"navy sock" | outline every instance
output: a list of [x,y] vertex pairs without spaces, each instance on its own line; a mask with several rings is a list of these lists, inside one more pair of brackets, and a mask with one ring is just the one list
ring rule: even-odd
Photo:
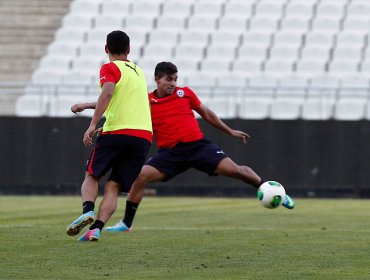
[[93,211],[94,209],[95,203],[91,201],[87,201],[83,202],[83,209],[82,213],[84,214],[90,211]]
[[93,229],[97,228],[101,230],[102,230],[105,224],[105,223],[100,220],[96,220],[93,224],[93,225],[90,226],[89,230],[93,230]]
[[123,221],[126,225],[129,229],[130,228],[133,222],[133,220],[135,216],[137,209],[139,205],[138,203],[130,202],[131,201],[126,201],[126,205],[125,214]]

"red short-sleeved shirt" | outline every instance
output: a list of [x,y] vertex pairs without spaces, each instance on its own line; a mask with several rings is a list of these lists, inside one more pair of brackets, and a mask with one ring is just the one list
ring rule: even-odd
[[105,64],[101,67],[100,74],[100,84],[102,87],[104,83],[107,82],[118,83],[121,77],[121,73],[118,67],[112,62]]
[[175,91],[170,95],[163,97],[157,97],[154,92],[149,93],[149,98],[151,106],[151,111],[153,127],[153,135],[157,142],[158,148],[168,147],[172,147],[181,142],[191,142],[203,138],[203,134],[195,117],[193,109],[199,108],[201,102],[193,91],[186,87],[182,88],[176,87]]

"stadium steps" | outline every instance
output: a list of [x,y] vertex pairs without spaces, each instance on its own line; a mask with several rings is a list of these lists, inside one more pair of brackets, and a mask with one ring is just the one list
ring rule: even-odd
[[[12,76],[12,80],[25,82],[30,79],[33,71],[37,65],[40,58],[45,54],[48,44],[53,40],[54,36],[55,30],[60,27],[62,18],[68,11],[71,0],[45,0],[41,1],[37,0],[2,0],[0,4],[0,56],[2,60],[2,65],[0,68],[0,82],[8,80],[10,73]],[[22,64],[16,61],[17,58],[22,58]]]
[[[37,66],[41,57],[46,53],[47,46],[53,41],[55,32],[61,25],[62,18],[69,10],[71,0],[0,0],[0,58],[2,62],[0,66],[0,82],[1,86],[0,95],[0,115],[14,115],[15,109],[15,101],[22,92],[24,87],[30,79],[33,72]],[[17,89],[13,86],[7,89],[7,83],[18,83],[20,88]]]

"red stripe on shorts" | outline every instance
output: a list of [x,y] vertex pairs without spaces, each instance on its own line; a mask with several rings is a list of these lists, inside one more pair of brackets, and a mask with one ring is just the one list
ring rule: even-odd
[[96,149],[98,145],[97,143],[96,146],[95,146],[93,151],[92,152],[91,157],[89,161],[89,166],[88,164],[87,172],[92,175],[94,175],[93,168],[92,170],[92,165],[95,154]]

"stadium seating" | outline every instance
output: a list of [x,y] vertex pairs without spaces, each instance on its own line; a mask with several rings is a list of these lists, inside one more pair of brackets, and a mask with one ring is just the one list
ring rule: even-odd
[[[370,68],[370,50],[369,43],[370,21],[368,17],[370,10],[370,2],[357,0],[332,0],[328,1],[310,0],[300,1],[278,0],[192,0],[188,1],[176,0],[125,0],[73,0],[69,11],[62,20],[61,24],[33,76],[31,84],[36,85],[53,84],[63,86],[81,83],[88,87],[96,84],[99,66],[108,60],[103,50],[106,34],[113,29],[124,29],[131,37],[131,59],[139,64],[145,72],[150,89],[154,88],[153,69],[157,62],[167,60],[175,62],[179,69],[179,82],[193,88],[225,117],[255,118],[325,120],[333,118],[339,120],[368,118],[366,111],[370,97],[370,86],[368,72]],[[351,108],[358,108],[358,114],[352,114]]]

